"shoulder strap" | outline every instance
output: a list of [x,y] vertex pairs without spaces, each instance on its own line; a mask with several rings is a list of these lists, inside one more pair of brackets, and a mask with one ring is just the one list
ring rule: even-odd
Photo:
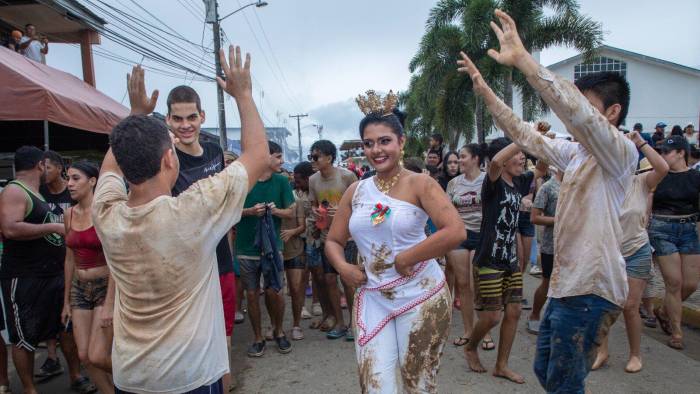
[[29,216],[33,209],[33,201],[32,197],[33,193],[21,182],[17,180],[13,180],[8,183],[8,185],[15,185],[17,186],[24,191],[26,197],[28,202],[27,206],[26,206],[24,218],[26,219]]

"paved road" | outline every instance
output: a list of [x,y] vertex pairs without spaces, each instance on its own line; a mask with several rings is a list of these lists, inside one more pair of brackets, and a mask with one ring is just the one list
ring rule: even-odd
[[[236,327],[234,334],[235,357],[233,370],[238,382],[237,392],[244,393],[359,393],[353,344],[342,341],[329,341],[316,330],[305,329],[306,340],[293,342],[294,349],[289,355],[282,355],[276,352],[274,346],[269,347],[266,354],[260,359],[250,359],[245,356],[245,349],[253,337],[248,321]],[[619,321],[613,328],[610,342],[612,354],[608,368],[589,374],[588,387],[594,393],[696,393],[700,379],[700,332],[686,328],[686,350],[680,353],[665,346],[666,336],[659,330],[645,329],[642,341],[642,349],[645,367],[639,374],[631,375],[623,371],[627,354],[627,345],[623,322]],[[526,384],[518,385],[494,378],[488,374],[475,374],[467,370],[462,350],[450,344],[446,347],[439,376],[440,393],[542,393],[532,370],[532,365],[536,338],[524,330],[524,319],[528,316],[524,312],[511,356],[511,367],[526,377]],[[41,393],[70,393],[67,376],[65,374],[38,386]],[[19,382],[12,365],[10,365],[11,387],[14,393],[21,393]],[[487,367],[492,367],[496,356],[495,352],[482,352],[482,360]],[[539,281],[526,274],[526,294],[530,295]],[[455,314],[452,339],[461,332],[461,319]],[[37,369],[45,357],[45,350],[37,352]],[[290,326],[288,312],[286,327]],[[304,327],[308,326],[309,320],[303,322]]]

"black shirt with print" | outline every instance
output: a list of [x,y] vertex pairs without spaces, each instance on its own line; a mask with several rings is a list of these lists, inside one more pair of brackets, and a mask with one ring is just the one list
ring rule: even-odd
[[[194,183],[201,179],[206,178],[219,172],[224,169],[224,162],[223,151],[219,145],[209,142],[205,142],[201,144],[203,151],[201,156],[193,156],[176,149],[180,165],[180,169],[177,181],[172,190],[172,195],[177,196],[188,188]],[[220,241],[216,249],[218,268],[220,275],[231,272],[233,272],[233,259],[226,235]]]
[[496,181],[491,181],[487,174],[484,180],[482,188],[482,209],[481,238],[476,251],[474,262],[475,266],[511,272],[519,272],[516,237],[521,200],[523,196],[521,190],[532,181],[532,176],[525,175],[513,178],[513,185],[509,185],[500,176]]

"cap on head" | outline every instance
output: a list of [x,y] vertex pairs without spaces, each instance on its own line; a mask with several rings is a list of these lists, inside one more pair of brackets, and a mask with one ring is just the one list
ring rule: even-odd
[[668,125],[663,122],[658,122],[655,127],[658,128],[664,128]]
[[680,150],[689,151],[690,147],[688,141],[682,136],[674,135],[662,141],[659,145],[660,149],[667,151]]

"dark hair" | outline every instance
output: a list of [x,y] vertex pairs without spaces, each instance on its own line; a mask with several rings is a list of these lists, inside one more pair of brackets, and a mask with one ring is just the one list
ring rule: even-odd
[[71,164],[69,167],[77,170],[81,172],[88,178],[99,178],[99,170],[96,165],[86,160],[81,160]]
[[359,127],[360,137],[364,138],[365,127],[374,124],[382,124],[390,128],[394,134],[395,134],[399,137],[403,137],[403,122],[405,117],[400,111],[396,111],[391,114],[385,116],[383,113],[375,112],[368,114],[361,120]]
[[309,178],[314,173],[313,168],[311,163],[307,161],[304,161],[299,163],[295,166],[293,170],[295,174],[299,174],[301,176],[305,178]]
[[466,144],[462,149],[466,150],[472,157],[476,156],[480,159],[478,160],[479,166],[483,164],[487,155],[488,149],[488,144],[484,143],[480,144],[475,143]]
[[437,166],[431,165],[426,165],[425,167],[431,176],[433,176],[437,174],[439,170]]
[[27,23],[25,26],[25,30],[29,27],[31,26],[34,27],[36,26],[32,23]]
[[578,89],[583,93],[590,91],[600,98],[605,109],[615,104],[619,104],[621,108],[620,114],[617,122],[616,127],[624,123],[628,112],[630,100],[630,87],[624,76],[621,75],[616,72],[597,72],[580,77],[575,83]]
[[115,126],[110,136],[110,144],[116,160],[128,182],[138,185],[156,176],[160,171],[163,154],[173,146],[166,124],[154,118],[144,115],[133,115],[125,118]]
[[62,169],[65,168],[65,164],[63,159],[61,155],[58,153],[54,151],[50,150],[44,152],[43,157],[44,160],[48,160],[54,164],[61,167]]
[[310,148],[310,150],[312,153],[315,149],[324,155],[332,157],[332,162],[335,162],[337,155],[337,149],[335,145],[331,141],[327,140],[319,140],[314,142]]
[[[459,161],[459,156],[458,152],[454,151],[449,151],[444,155],[443,160],[444,164],[442,168],[443,168],[443,172],[446,176],[447,174],[447,165],[448,157],[452,155],[456,156]],[[458,171],[459,173],[459,168]]]
[[633,127],[633,131],[640,131],[640,133],[643,129],[643,125],[640,123],[635,123]]
[[443,162],[443,158],[442,153],[440,150],[432,149],[430,149],[426,155],[426,157],[432,154],[437,155],[439,159],[439,160],[438,164]]
[[492,160],[498,152],[505,148],[513,142],[509,139],[504,137],[500,137],[491,141],[487,148],[487,152],[489,160]]
[[172,104],[183,103],[195,103],[198,112],[201,112],[201,102],[200,98],[198,94],[194,89],[189,86],[184,85],[180,85],[172,89],[169,94],[167,100],[167,104],[168,114],[170,114]]
[[268,143],[269,148],[269,152],[272,156],[272,154],[283,153],[283,151],[280,145],[274,142],[269,140]]
[[425,168],[425,163],[420,158],[416,157],[409,157],[404,160],[404,168],[405,168],[410,171],[418,173],[422,173]]
[[403,129],[404,127],[405,129],[405,122],[406,114],[402,111],[396,108],[395,107],[392,111],[392,112],[398,119]]
[[438,133],[433,133],[430,138],[434,139],[435,140],[440,144],[438,145],[442,145],[444,141],[444,139],[442,135]]
[[684,132],[680,125],[674,125],[671,131],[670,135],[674,135],[683,136],[684,134]]
[[15,171],[25,171],[30,170],[36,167],[36,165],[42,161],[44,157],[44,152],[38,148],[33,146],[22,146],[15,151],[14,159],[14,163]]

